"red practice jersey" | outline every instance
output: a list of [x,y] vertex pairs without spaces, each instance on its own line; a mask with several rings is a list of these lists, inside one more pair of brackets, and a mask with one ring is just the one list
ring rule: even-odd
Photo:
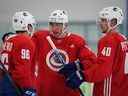
[[[39,96],[80,96],[80,94],[78,90],[73,90],[70,88],[66,86],[64,76],[63,76],[57,72],[62,66],[63,65],[56,60],[55,60],[52,47],[51,46],[46,38],[48,35],[49,37],[49,31],[45,30],[41,30],[41,31],[36,32],[33,37],[33,39],[36,45],[37,56],[38,60],[38,67],[39,65],[38,72],[38,86]],[[53,37],[51,37],[52,40],[57,48],[58,48],[61,55],[64,59],[66,63],[72,62],[78,59],[79,57],[79,55],[80,49],[85,48],[85,43],[84,39],[77,35],[69,33],[65,38],[58,39]],[[87,54],[89,55],[88,51]]]
[[[98,52],[97,57],[92,64],[92,67],[90,63],[86,62],[86,64],[85,65],[83,61],[83,63],[85,70],[85,78],[89,81],[94,82],[94,89],[93,96],[128,96],[128,91],[127,93],[128,87],[128,56],[126,56],[127,46],[126,38],[124,36],[117,32],[108,32],[110,33],[106,33],[99,41],[98,46]],[[87,59],[86,57],[85,61]]]
[[5,42],[4,47],[2,54],[2,59],[3,57],[2,63],[7,64],[9,65],[9,69],[8,70],[12,78],[16,84],[22,88],[33,88],[35,86],[33,80],[31,69],[32,60],[34,55],[35,50],[35,46],[33,42],[29,36],[23,34],[19,34],[11,37]]

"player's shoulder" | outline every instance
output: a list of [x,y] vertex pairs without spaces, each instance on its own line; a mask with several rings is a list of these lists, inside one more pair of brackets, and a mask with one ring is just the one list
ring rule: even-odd
[[22,46],[27,45],[28,45],[28,46],[33,44],[33,40],[32,42],[31,37],[25,34],[16,34],[16,35],[8,39],[7,42],[12,42],[14,44],[12,45],[19,46],[24,45]]
[[75,44],[82,45],[80,44],[85,44],[86,42],[85,38],[81,35],[79,34],[74,33],[70,33],[70,36],[69,37],[71,42]]
[[49,34],[49,30],[47,30],[41,29],[43,30],[38,30],[33,34],[33,38],[34,36],[38,37],[47,36]]
[[103,42],[108,43],[106,42],[111,43],[120,42],[126,40],[126,37],[122,34],[118,32],[109,32],[111,33],[107,33],[102,36],[99,41],[99,42]]
[[[29,48],[34,49],[35,47],[34,43],[33,42],[29,36],[24,34],[16,34],[15,36],[11,37],[5,42],[5,47],[6,45],[5,50],[11,51],[12,50],[17,50],[23,48]],[[9,46],[9,47],[8,48],[8,46]]]
[[126,38],[122,33],[114,31],[115,32],[111,32],[110,37],[108,34],[108,37],[114,39],[115,42],[120,42],[126,40]]
[[31,38],[31,37],[25,34],[16,34],[11,36],[7,39],[10,41],[15,41],[19,40],[23,41],[27,39],[28,40],[32,39]]
[[73,41],[78,42],[79,42],[82,41],[80,42],[85,41],[84,37],[82,35],[75,33],[70,33],[70,37]]
[[119,32],[116,32],[115,37],[116,35],[117,39],[122,40],[126,40],[128,38],[124,37],[126,36]]

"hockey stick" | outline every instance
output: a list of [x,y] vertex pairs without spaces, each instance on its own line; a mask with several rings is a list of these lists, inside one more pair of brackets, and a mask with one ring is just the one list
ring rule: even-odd
[[2,70],[5,74],[7,77],[9,81],[12,85],[16,92],[17,96],[21,96],[21,91],[20,90],[14,82],[8,72],[8,71],[4,65],[5,64],[0,63],[0,70]]
[[[47,36],[46,38],[53,50],[54,48],[56,55],[60,62],[64,65],[66,64],[63,58],[60,54],[58,50],[52,40],[50,36]],[[81,94],[81,96],[84,96],[81,89],[79,87],[79,90]]]
[[57,58],[59,58],[59,60],[63,65],[66,64],[66,63],[63,58],[60,54],[60,53],[51,39],[50,36],[47,36],[46,39],[47,39],[49,43],[52,48],[52,50],[53,48],[56,54]]

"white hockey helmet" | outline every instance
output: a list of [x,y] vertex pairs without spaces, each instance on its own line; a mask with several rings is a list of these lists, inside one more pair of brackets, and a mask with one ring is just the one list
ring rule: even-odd
[[117,24],[116,25],[122,24],[123,18],[123,14],[122,9],[121,9],[118,7],[107,7],[105,8],[104,8],[100,11],[99,16],[99,18],[104,18],[108,20],[109,21],[111,21],[113,19],[117,19]]
[[[36,23],[36,22],[33,16],[27,11],[19,11],[21,12],[16,12],[13,17],[13,22],[12,20],[14,30],[17,31],[27,31],[29,34],[28,25],[30,24],[32,26],[33,30],[34,31]],[[31,33],[30,32],[30,34],[31,34]]]
[[66,11],[62,10],[57,10],[53,11],[50,15],[48,20],[50,21],[48,22],[61,23],[68,23],[68,16]]

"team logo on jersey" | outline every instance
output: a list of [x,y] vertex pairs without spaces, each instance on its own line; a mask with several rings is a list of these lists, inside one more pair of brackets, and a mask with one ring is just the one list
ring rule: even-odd
[[[50,50],[46,56],[46,63],[49,68],[54,71],[59,71],[60,69],[63,65],[57,57],[57,55],[56,57],[53,49],[51,50]],[[58,55],[61,55],[64,60],[66,64],[69,63],[69,58],[67,52],[63,50],[59,49],[58,50],[60,54]]]

